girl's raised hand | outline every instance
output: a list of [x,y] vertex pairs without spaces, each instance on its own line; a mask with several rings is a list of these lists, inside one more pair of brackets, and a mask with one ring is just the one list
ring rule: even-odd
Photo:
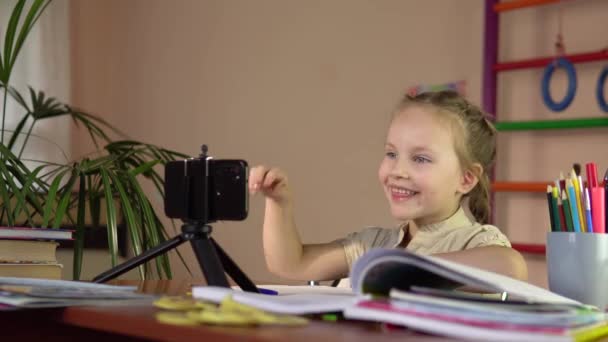
[[253,195],[260,192],[266,197],[281,203],[289,200],[291,195],[288,186],[286,174],[281,170],[277,168],[270,168],[262,165],[251,168],[249,178],[249,192]]

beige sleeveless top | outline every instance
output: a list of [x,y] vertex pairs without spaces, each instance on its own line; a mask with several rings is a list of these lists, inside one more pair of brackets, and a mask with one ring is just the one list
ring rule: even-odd
[[[482,225],[470,219],[461,207],[456,213],[444,221],[419,227],[417,232],[405,249],[419,254],[426,255],[457,251],[478,247],[495,245],[511,247],[509,240],[497,227],[490,225]],[[373,248],[397,248],[404,238],[407,225],[403,224],[396,228],[369,227],[358,232],[352,233],[342,239],[338,240],[343,246],[350,270],[355,261],[366,252]]]

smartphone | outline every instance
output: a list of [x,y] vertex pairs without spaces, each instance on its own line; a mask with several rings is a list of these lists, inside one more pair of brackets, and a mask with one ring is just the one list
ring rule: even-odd
[[184,160],[168,162],[165,166],[165,212],[168,217],[186,220],[205,220],[209,222],[221,220],[243,220],[247,217],[249,204],[248,191],[248,165],[246,161],[234,159],[213,159],[193,158]]

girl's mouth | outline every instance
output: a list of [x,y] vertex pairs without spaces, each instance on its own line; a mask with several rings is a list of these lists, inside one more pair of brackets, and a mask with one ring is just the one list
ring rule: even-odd
[[389,190],[391,197],[392,201],[403,201],[408,200],[419,193],[415,191],[403,188],[391,186],[389,186]]

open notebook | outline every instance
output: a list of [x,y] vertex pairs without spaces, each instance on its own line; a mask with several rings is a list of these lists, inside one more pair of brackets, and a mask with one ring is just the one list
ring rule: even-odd
[[409,290],[412,286],[451,290],[464,286],[477,289],[482,292],[495,293],[506,293],[508,298],[526,301],[530,303],[542,303],[563,304],[581,306],[580,302],[565,297],[528,283],[495,273],[430,256],[424,256],[412,253],[402,249],[372,249],[356,261],[351,272],[351,284],[355,293],[369,293],[387,296],[392,289]]

